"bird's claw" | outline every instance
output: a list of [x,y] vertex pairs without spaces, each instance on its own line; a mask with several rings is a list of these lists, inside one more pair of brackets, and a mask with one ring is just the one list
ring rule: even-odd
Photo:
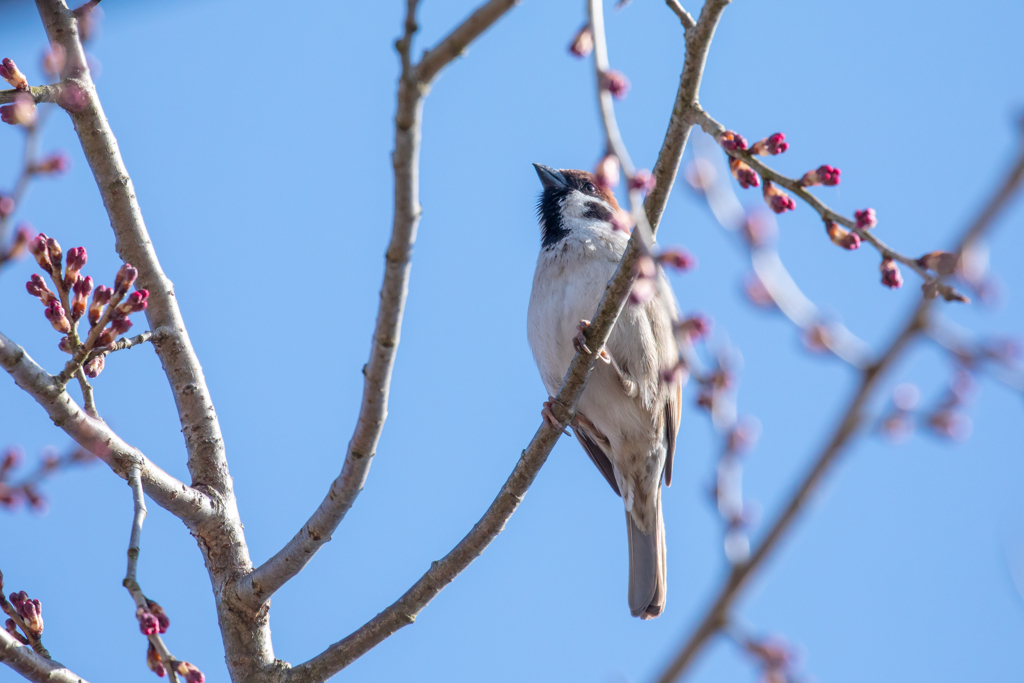
[[556,430],[568,435],[568,434],[555,416],[552,410],[553,407],[556,403],[563,408],[566,408],[553,397],[549,396],[547,401],[544,402],[541,413],[543,420]]
[[577,326],[577,333],[573,340],[573,345],[575,350],[590,355],[591,351],[586,344],[586,340],[585,333],[591,322],[587,320],[580,320]]

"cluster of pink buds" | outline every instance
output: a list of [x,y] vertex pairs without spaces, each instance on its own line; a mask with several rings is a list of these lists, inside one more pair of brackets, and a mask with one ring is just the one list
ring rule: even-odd
[[[128,294],[138,275],[137,269],[128,264],[123,265],[117,273],[113,287],[95,286],[92,277],[83,277],[81,272],[88,260],[84,246],[69,249],[62,275],[62,250],[55,239],[41,233],[28,243],[28,249],[47,273],[58,292],[51,292],[42,276],[34,273],[26,286],[28,293],[39,298],[45,307],[44,315],[56,331],[69,336],[60,339],[59,348],[82,361],[85,374],[94,378],[103,371],[107,348],[132,327],[129,315],[145,310],[148,305],[148,291],[143,289]],[[76,328],[88,309],[90,330],[86,340],[80,341]],[[93,302],[87,304],[91,293]]]
[[5,80],[14,88],[20,90],[28,90],[29,86],[26,78],[13,61],[9,58],[4,58],[0,64],[0,76]]
[[861,240],[857,233],[849,231],[832,221],[825,221],[826,231],[831,241],[838,246],[848,250],[855,250],[859,248]]
[[760,177],[751,167],[741,160],[736,158],[731,157],[729,161],[730,171],[739,184],[744,189],[760,186]]
[[728,151],[741,151],[747,149],[747,140],[741,135],[734,131],[728,130],[719,136],[718,141],[721,146]]
[[883,258],[880,265],[881,279],[883,285],[892,289],[900,288],[904,282],[900,271],[894,259],[890,258]]
[[595,170],[594,175],[598,185],[606,189],[612,189],[618,186],[620,179],[620,164],[616,155],[608,153],[604,156],[598,164]]
[[630,87],[630,82],[622,72],[611,70],[613,71],[605,71],[602,75],[602,87],[610,93],[615,98],[620,100],[624,99]]
[[29,93],[19,93],[14,97],[14,103],[0,107],[0,121],[12,125],[21,125],[27,127],[31,127],[37,120],[36,104],[34,99]]
[[66,172],[69,166],[69,160],[66,154],[62,152],[56,152],[32,164],[28,169],[30,173],[38,175],[54,175]]
[[143,635],[148,635],[162,634],[166,632],[169,626],[169,619],[161,606],[154,601],[146,599],[148,610],[141,607],[137,607],[136,616],[140,625],[140,630]]
[[661,251],[657,256],[655,260],[664,267],[671,268],[680,272],[686,272],[696,267],[697,262],[695,257],[689,252],[681,248],[668,248]]
[[0,264],[10,260],[21,258],[27,251],[28,244],[34,236],[32,229],[25,224],[21,224],[16,230],[14,238],[9,246],[5,249],[0,249]]
[[758,141],[753,144],[749,150],[751,154],[763,156],[776,155],[783,153],[788,150],[789,144],[785,141],[785,135],[780,132]]
[[582,27],[573,39],[570,45],[569,50],[572,55],[582,58],[587,56],[593,51],[594,45],[593,33],[589,23]]
[[863,229],[871,229],[877,225],[877,219],[875,210],[872,208],[868,208],[863,210],[857,210],[854,214],[856,222],[858,228]]
[[9,601],[3,595],[4,582],[2,573],[0,573],[0,607],[10,618],[6,619],[5,628],[6,632],[24,645],[38,645],[44,626],[41,614],[41,602],[37,599],[31,599],[26,592],[22,591],[10,593]]
[[629,180],[629,189],[636,190],[646,193],[650,193],[656,187],[656,179],[648,170],[640,169],[635,172],[633,176]]
[[789,211],[794,210],[796,206],[795,201],[784,191],[776,186],[770,181],[766,180],[763,189],[763,195],[766,203],[774,213],[779,214]]
[[799,184],[805,187],[811,186],[822,185],[833,186],[839,184],[841,171],[837,168],[827,165],[823,165],[818,168],[808,172],[799,180]]

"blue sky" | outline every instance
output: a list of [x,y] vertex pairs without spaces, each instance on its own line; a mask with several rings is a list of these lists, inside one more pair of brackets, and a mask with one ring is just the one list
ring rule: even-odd
[[[97,83],[164,268],[172,280],[220,415],[250,550],[256,563],[272,555],[308,517],[337,473],[355,422],[389,230],[398,3],[214,2],[111,4],[93,51],[103,67]],[[277,657],[298,664],[388,606],[466,532],[488,505],[538,425],[544,392],[526,342],[525,316],[539,236],[533,211],[539,188],[531,163],[590,168],[602,152],[590,66],[567,55],[566,46],[583,21],[583,4],[525,1],[443,73],[425,104],[421,185],[423,212],[388,421],[366,488],[330,543],[273,601],[271,621]],[[1018,76],[1021,3],[842,3],[737,1],[727,10],[711,51],[700,100],[715,118],[753,140],[781,129],[793,147],[773,164],[794,176],[825,162],[842,168],[842,185],[816,191],[838,211],[875,207],[882,239],[912,254],[949,246],[1012,157],[1024,91]],[[1024,673],[1024,604],[1011,579],[1024,542],[1019,397],[984,379],[971,409],[975,435],[959,446],[919,433],[899,447],[868,437],[849,450],[807,513],[738,605],[738,615],[761,633],[780,633],[801,648],[804,670],[821,681],[1009,679]],[[648,681],[672,655],[724,573],[720,523],[706,496],[718,442],[687,397],[673,486],[665,495],[670,594],[666,614],[652,623],[631,619],[626,606],[626,543],[620,504],[574,441],[563,438],[503,535],[417,619],[340,675],[337,680]],[[678,185],[658,235],[663,244],[684,244],[701,260],[696,272],[672,279],[684,311],[703,310],[743,356],[739,410],[758,417],[765,430],[745,469],[745,492],[771,516],[830,430],[856,379],[836,360],[806,354],[792,325],[748,305],[740,293],[745,260],[692,192]],[[48,482],[49,513],[0,514],[0,562],[9,590],[22,589],[43,600],[47,645],[55,657],[89,680],[147,680],[143,643],[122,580],[132,501],[127,486],[98,464]],[[808,206],[780,219],[780,250],[792,274],[810,297],[879,349],[918,297],[917,281],[894,293],[879,285],[876,255],[866,248],[850,253],[831,246]],[[662,2],[639,0],[607,19],[612,63],[633,81],[618,118],[635,163],[652,167],[667,123],[683,57],[682,28]],[[170,614],[169,648],[219,682],[227,679],[209,584],[193,539],[177,520],[152,504],[143,539],[140,583]],[[120,435],[177,477],[188,477],[173,401],[155,355],[144,347],[113,356],[96,384],[99,410]],[[55,114],[43,147],[68,149],[73,165],[66,177],[33,185],[22,216],[63,243],[89,249],[87,273],[109,282],[119,265],[102,205],[68,120]],[[992,240],[992,266],[1006,291],[999,306],[944,307],[953,320],[984,333],[1022,334],[1024,203],[1017,203]],[[52,370],[63,362],[52,331],[23,287],[34,265],[23,261],[0,274],[0,329]],[[20,443],[33,459],[43,446],[69,444],[34,402],[0,377],[0,444]],[[46,40],[30,3],[3,9],[2,50],[38,82],[37,57]],[[953,369],[946,356],[923,344],[887,380],[917,382],[927,403],[938,398]],[[691,672],[692,681],[755,680],[756,672],[728,641],[719,639]],[[424,0],[416,53],[438,41],[474,4]],[[0,133],[0,188],[16,174],[21,136],[7,126]]]

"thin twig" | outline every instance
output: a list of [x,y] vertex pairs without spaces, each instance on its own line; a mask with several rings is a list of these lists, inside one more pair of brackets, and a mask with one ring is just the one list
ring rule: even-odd
[[680,20],[685,30],[688,31],[696,26],[696,22],[693,18],[681,4],[678,0],[666,0],[667,5],[677,16]]
[[[922,299],[901,329],[895,339],[879,356],[878,360],[861,373],[861,381],[827,442],[793,492],[746,563],[735,565],[721,583],[715,597],[673,659],[658,678],[658,683],[670,683],[680,678],[714,634],[720,631],[729,621],[733,604],[803,511],[806,504],[837,460],[860,430],[863,423],[864,408],[887,370],[899,359],[911,340],[927,328],[931,300]],[[1024,176],[1024,146],[1022,146],[1012,170],[1001,184],[998,191],[986,204],[978,218],[960,239],[954,251],[958,253],[968,244],[980,238],[1019,190]]]

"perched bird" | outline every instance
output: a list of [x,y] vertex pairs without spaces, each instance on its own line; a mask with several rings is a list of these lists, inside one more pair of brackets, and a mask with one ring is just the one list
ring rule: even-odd
[[[629,553],[628,603],[632,614],[646,620],[661,615],[666,601],[666,552],[660,481],[670,484],[681,407],[681,382],[663,382],[662,372],[677,365],[678,351],[672,328],[677,309],[670,290],[660,277],[656,295],[645,303],[626,305],[580,399],[572,425],[576,438],[615,492],[622,497],[626,511]],[[534,163],[544,189],[538,207],[541,235],[541,248],[534,277],[528,313],[528,339],[543,382],[550,396],[556,395],[576,351],[586,342],[583,334],[627,246],[629,235],[613,227],[613,219],[621,210],[612,192],[600,186],[592,174],[581,170],[558,170]],[[541,414],[553,424],[558,425],[551,412],[551,397]]]

